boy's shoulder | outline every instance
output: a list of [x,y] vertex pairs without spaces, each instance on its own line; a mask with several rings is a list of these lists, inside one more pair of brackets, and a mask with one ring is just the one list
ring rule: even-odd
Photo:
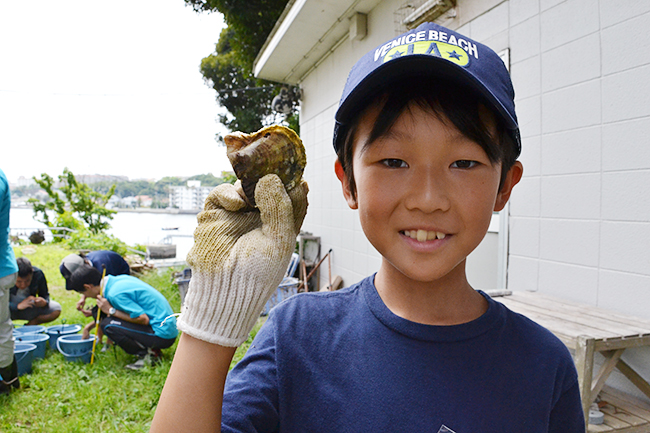
[[508,341],[512,348],[512,352],[524,352],[532,354],[537,353],[540,357],[547,358],[568,360],[570,365],[574,365],[569,351],[565,344],[553,333],[541,325],[526,316],[511,310],[496,299],[490,298],[498,307],[504,311],[505,317],[504,329],[506,329],[509,335]]
[[356,306],[361,301],[363,286],[368,284],[368,280],[372,277],[369,277],[350,286],[334,291],[303,292],[286,299],[274,308],[275,314],[281,314],[284,316],[300,315],[304,313],[312,315],[315,311],[324,314],[340,312]]

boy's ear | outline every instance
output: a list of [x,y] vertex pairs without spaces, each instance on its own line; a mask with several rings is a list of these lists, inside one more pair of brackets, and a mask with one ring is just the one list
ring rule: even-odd
[[356,200],[351,193],[349,181],[341,164],[338,158],[335,162],[335,172],[337,177],[342,184],[342,188],[343,194],[348,204],[351,209],[357,209],[358,205]]
[[494,211],[501,211],[505,206],[511,194],[512,190],[516,184],[520,181],[523,174],[523,165],[517,160],[507,173],[500,190],[497,195],[495,203]]

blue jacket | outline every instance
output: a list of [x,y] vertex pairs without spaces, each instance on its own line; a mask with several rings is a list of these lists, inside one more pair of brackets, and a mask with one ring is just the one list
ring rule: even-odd
[[17,272],[18,268],[16,262],[14,253],[9,240],[10,226],[10,218],[11,196],[7,179],[3,171],[0,169],[0,278]]

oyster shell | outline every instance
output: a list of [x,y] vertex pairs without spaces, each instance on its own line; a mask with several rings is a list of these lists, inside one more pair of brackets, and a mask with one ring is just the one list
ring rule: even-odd
[[240,180],[248,202],[255,207],[254,191],[258,180],[268,174],[277,174],[287,189],[290,190],[300,183],[306,164],[306,155],[302,141],[294,131],[286,127],[278,125],[274,125],[263,128],[255,133],[249,134],[238,132],[226,135],[224,139],[227,149],[227,154],[236,175]]

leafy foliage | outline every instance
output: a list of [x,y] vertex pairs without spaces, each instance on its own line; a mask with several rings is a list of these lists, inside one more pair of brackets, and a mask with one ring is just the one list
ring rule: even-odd
[[[34,177],[35,182],[46,192],[50,200],[43,202],[37,199],[32,198],[27,201],[32,204],[35,218],[49,227],[65,227],[75,230],[79,230],[85,227],[90,233],[95,234],[102,232],[111,227],[107,220],[112,219],[115,211],[105,208],[106,204],[115,191],[115,185],[111,187],[107,193],[103,194],[93,190],[87,184],[77,181],[73,173],[65,167],[63,174],[58,177],[61,186],[55,191],[54,180],[50,175],[43,173],[40,178]],[[55,213],[55,221],[51,220],[48,211]]]
[[[75,250],[88,250],[92,251],[109,250],[117,253],[123,256],[127,255],[129,246],[118,238],[112,235],[102,232],[94,234],[89,232],[84,228],[83,228],[73,233],[65,241],[68,247]],[[139,248],[144,251],[144,246]]]
[[[265,125],[287,122],[288,117],[296,116],[295,106],[293,112],[288,115],[281,115],[272,110],[271,101],[280,92],[281,84],[255,78],[252,72],[253,64],[256,56],[261,49],[287,3],[287,0],[252,0],[248,1],[222,0],[184,0],[198,12],[207,12],[218,11],[222,13],[228,26],[221,32],[219,40],[215,47],[215,52],[202,60],[200,68],[206,82],[217,91],[217,99],[221,106],[227,109],[228,114],[219,116],[219,121],[231,131],[237,130],[251,132],[258,130]],[[298,126],[295,121],[293,127]]]
[[[136,180],[122,181],[114,183],[115,189],[114,196],[122,198],[132,196],[147,195],[153,198],[158,197],[161,201],[169,196],[169,186],[185,186],[188,180],[197,180],[201,181],[202,186],[216,186],[225,182],[226,173],[222,173],[222,177],[217,177],[210,173],[204,174],[194,175],[188,178],[183,178],[170,176],[164,177],[158,181]],[[110,182],[103,181],[92,183],[91,186],[94,190],[103,193],[107,193],[113,184]]]

